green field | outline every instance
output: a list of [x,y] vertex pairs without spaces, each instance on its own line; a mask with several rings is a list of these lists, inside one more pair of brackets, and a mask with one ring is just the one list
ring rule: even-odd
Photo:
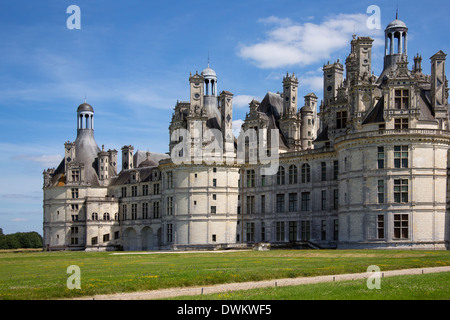
[[203,295],[193,296],[183,296],[177,297],[171,300],[450,300],[450,272],[443,273],[416,275],[411,275],[388,277],[381,279],[381,285],[379,290],[375,289],[371,290],[367,288],[366,280],[360,280],[311,284],[307,284],[299,286],[275,287]]
[[[261,252],[257,251],[178,253],[116,255],[109,252],[64,252],[0,253],[0,299],[52,299],[76,297],[89,295],[148,290],[175,287],[207,285],[232,282],[239,282],[335,274],[366,272],[368,265],[378,265],[382,271],[411,268],[442,266],[450,266],[450,251],[411,251],[327,250],[322,251],[308,250],[273,250]],[[81,271],[81,290],[69,290],[65,284],[69,276],[66,268],[71,265],[78,265]]]

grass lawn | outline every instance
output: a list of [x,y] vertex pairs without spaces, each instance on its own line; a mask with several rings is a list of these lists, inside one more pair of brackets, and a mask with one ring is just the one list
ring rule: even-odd
[[275,287],[230,292],[193,296],[183,296],[174,298],[171,300],[450,300],[450,272],[430,274],[418,275],[411,275],[388,277],[381,279],[381,284],[380,289],[375,289],[371,290],[367,288],[366,280],[362,280],[309,284],[298,286]]
[[[409,251],[355,250],[274,250],[270,251],[255,251],[200,253],[174,253],[115,255],[110,252],[64,252],[0,253],[0,299],[51,299],[77,297],[87,295],[103,294],[138,291],[174,287],[208,285],[223,283],[265,280],[269,279],[366,272],[368,265],[378,265],[382,271],[399,269],[450,265],[450,251]],[[81,290],[69,290],[65,284],[69,276],[66,272],[69,265],[78,265],[81,271]]]

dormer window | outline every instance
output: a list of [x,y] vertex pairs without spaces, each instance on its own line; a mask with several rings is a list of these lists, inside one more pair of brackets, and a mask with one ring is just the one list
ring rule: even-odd
[[336,128],[338,129],[342,129],[346,128],[347,120],[347,111],[336,112]]
[[78,170],[72,170],[72,181],[80,181],[80,171]]
[[405,89],[398,89],[400,90],[395,90],[395,108],[398,109],[408,109],[409,107],[409,90]]

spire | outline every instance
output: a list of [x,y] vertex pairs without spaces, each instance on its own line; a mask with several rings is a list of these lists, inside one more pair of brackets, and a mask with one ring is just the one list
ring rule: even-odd
[[396,12],[396,20],[398,20],[398,5],[397,3]]

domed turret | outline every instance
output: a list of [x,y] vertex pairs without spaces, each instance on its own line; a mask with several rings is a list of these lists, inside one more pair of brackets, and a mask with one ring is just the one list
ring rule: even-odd
[[201,72],[202,76],[207,77],[212,77],[216,78],[217,77],[215,71],[209,67],[209,64],[208,67]]
[[406,24],[403,21],[396,19],[390,23],[387,27],[387,29],[396,28],[407,28]]
[[204,94],[207,96],[211,95],[212,96],[216,96],[217,94],[217,76],[214,70],[209,67],[209,63],[208,62],[208,67],[202,71],[201,75],[203,76],[205,83],[204,81],[205,87]]
[[94,128],[94,119],[93,121],[94,112],[93,107],[85,101],[84,103],[80,104],[77,110],[77,124],[78,134],[80,130],[93,130]]
[[395,70],[397,67],[397,62],[402,61],[407,61],[407,39],[408,29],[404,21],[398,20],[398,13],[396,19],[389,23],[385,31],[385,49],[384,66],[382,74],[380,76],[378,81],[382,81],[385,76],[388,75],[391,70]]

